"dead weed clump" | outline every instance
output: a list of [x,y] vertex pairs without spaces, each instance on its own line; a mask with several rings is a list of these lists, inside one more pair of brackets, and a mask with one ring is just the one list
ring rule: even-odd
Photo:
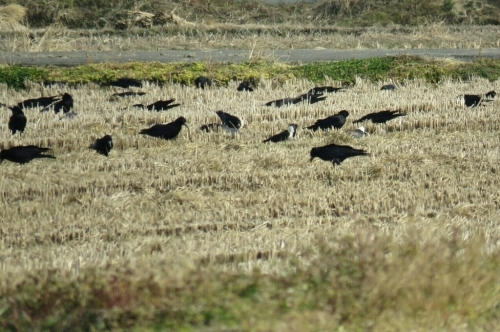
[[0,6],[0,31],[10,30],[18,32],[21,31],[26,31],[26,25],[25,27],[27,9],[21,5],[15,4],[10,4],[6,6]]

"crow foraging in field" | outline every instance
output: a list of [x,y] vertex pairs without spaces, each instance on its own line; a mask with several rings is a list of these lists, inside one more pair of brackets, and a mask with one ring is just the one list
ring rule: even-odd
[[241,120],[237,117],[228,113],[221,111],[217,111],[216,113],[219,117],[221,120],[223,129],[231,133],[235,133],[241,128],[243,124]]
[[26,108],[28,108],[47,107],[56,101],[61,99],[61,95],[56,95],[58,96],[44,97],[24,100],[16,105],[21,109]]
[[17,106],[8,107],[12,110],[12,114],[9,120],[8,125],[9,130],[11,131],[13,135],[18,131],[22,133],[22,131],[23,133],[27,123],[27,119],[22,110],[22,109]]
[[113,147],[113,143],[112,138],[110,135],[105,135],[105,136],[101,138],[96,140],[96,141],[88,147],[91,149],[93,149],[97,151],[97,153],[101,154],[107,157],[109,153]]
[[294,98],[284,98],[282,99],[274,100],[266,103],[265,106],[273,106],[278,108],[280,107],[294,104]]
[[126,91],[128,92],[115,93],[111,96],[120,97],[126,97],[141,96],[147,94],[144,92],[140,92]]
[[[161,100],[146,106],[146,107],[149,111],[158,111],[167,110],[176,107],[180,106],[180,104],[172,104],[175,100],[176,99],[171,99],[169,100]],[[134,107],[139,107],[144,108],[145,106],[142,104],[135,104]]]
[[104,85],[120,87],[124,88],[137,87],[142,88],[142,82],[136,79],[130,78],[119,78],[119,79],[109,82],[106,84]]
[[24,164],[29,162],[34,159],[39,158],[46,158],[55,159],[55,157],[50,155],[43,155],[42,153],[51,150],[48,148],[43,148],[31,145],[27,146],[21,146],[13,147],[9,149],[3,150],[0,153],[0,164],[4,159],[15,163]]
[[237,91],[244,91],[253,92],[253,88],[251,87],[249,82],[247,81],[242,81],[237,88]]
[[57,115],[62,109],[63,113],[68,113],[73,107],[73,99],[71,95],[67,93],[62,94],[62,99],[53,104],[48,106],[44,108],[41,112],[49,111],[52,106],[54,106],[54,111]]
[[287,129],[278,134],[275,135],[263,141],[263,143],[271,142],[275,143],[283,141],[294,138],[296,134],[296,132],[298,125],[296,124],[290,124]]
[[346,119],[349,115],[349,111],[343,110],[336,114],[323,119],[319,119],[313,125],[306,128],[315,131],[319,129],[325,130],[327,129],[334,128],[338,129],[342,128],[346,121]]
[[211,131],[217,131],[220,127],[221,129],[222,125],[218,123],[211,123],[203,125],[200,128],[200,130],[207,132],[207,133]]
[[310,152],[310,161],[313,161],[316,157],[326,161],[332,162],[334,164],[340,165],[344,160],[351,157],[360,156],[365,156],[370,154],[365,151],[359,149],[355,149],[349,146],[343,145],[330,144],[324,146],[312,148]]
[[493,90],[486,93],[484,99],[482,96],[478,95],[467,94],[461,95],[457,97],[457,101],[466,106],[467,107],[471,108],[476,107],[482,105],[482,103],[490,102],[495,98],[496,94],[497,93]]
[[321,86],[319,87],[315,87],[309,90],[308,94],[315,95],[319,94],[335,92],[335,93],[339,91],[346,90],[343,88],[341,88],[329,86]]
[[385,91],[392,91],[396,90],[396,85],[391,83],[392,84],[387,84],[382,86],[380,90]]
[[302,102],[307,100],[308,104],[313,104],[323,100],[326,99],[326,96],[322,96],[322,94],[318,93],[311,93],[312,90],[308,91],[310,92],[297,96],[299,97],[291,98],[286,98],[270,101],[263,105],[268,106],[273,106],[278,108],[284,106],[295,104]]
[[382,111],[368,114],[357,120],[352,123],[358,123],[367,120],[371,120],[373,124],[374,123],[386,123],[386,122],[401,116],[406,116],[406,113],[404,113],[398,110],[394,111],[386,110],[387,111]]
[[149,128],[140,130],[140,134],[150,135],[149,136],[161,138],[167,140],[171,140],[177,137],[181,130],[183,125],[190,129],[186,124],[186,119],[183,117],[179,117],[174,121],[170,123],[166,124],[156,124]]
[[197,77],[194,82],[196,87],[199,88],[204,89],[207,87],[208,87],[212,86],[212,82],[209,78],[202,76],[198,77]]

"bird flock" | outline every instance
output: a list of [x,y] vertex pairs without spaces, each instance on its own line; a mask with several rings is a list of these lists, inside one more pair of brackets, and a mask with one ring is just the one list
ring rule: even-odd
[[[22,135],[28,122],[23,109],[41,108],[41,112],[52,111],[56,114],[63,112],[63,118],[72,118],[78,115],[72,111],[74,104],[73,97],[66,92],[60,95],[23,100],[13,107],[0,103],[0,107],[5,107],[13,111],[8,123],[8,127],[12,134]],[[347,158],[358,156],[367,156],[371,154],[366,151],[345,145],[330,144],[313,148],[310,151],[310,160],[317,158],[330,162],[334,165],[339,165]],[[326,93],[336,93],[346,90],[342,88],[329,86],[319,86],[311,89],[307,92],[296,97],[284,98],[267,102],[263,106],[279,108],[285,106],[302,103],[313,104],[323,101],[327,98]],[[0,163],[5,160],[21,164],[27,163],[34,159],[45,158],[55,159],[53,155],[45,154],[50,148],[29,146],[18,146],[0,151]],[[182,116],[167,124],[156,124],[148,128],[140,130],[139,134],[167,140],[176,139],[184,126],[189,130],[186,118]],[[224,111],[215,111],[221,122],[204,124],[198,129],[204,132],[223,131],[235,136],[244,125],[244,121],[237,116]],[[312,131],[339,130],[345,125],[349,116],[348,110],[342,110],[332,115],[318,120],[304,129]],[[369,121],[375,124],[384,124],[389,121],[407,115],[399,110],[385,110],[367,114],[353,122],[354,124]],[[457,101],[464,106],[469,108],[485,105],[495,98],[496,92],[490,91],[483,95],[464,94],[457,97]],[[113,141],[111,135],[106,135],[90,144],[89,148],[104,156],[108,156],[113,147]],[[146,109],[150,111],[165,111],[182,105],[175,103],[175,99],[157,101],[147,105],[135,103],[132,107]],[[291,122],[287,129],[262,141],[264,143],[277,143],[292,139],[296,136],[298,125]],[[103,85],[120,87],[126,89],[133,87],[142,87],[142,82],[131,78],[121,78]],[[201,76],[194,81],[195,86],[200,89],[212,88],[212,82],[209,78]],[[128,91],[112,94],[114,98],[144,96],[145,92]],[[348,132],[353,138],[363,138],[366,134],[365,127],[361,126],[357,129]],[[240,92],[254,92],[249,81],[242,81],[236,89]],[[381,91],[393,91],[397,89],[395,83],[382,86]]]

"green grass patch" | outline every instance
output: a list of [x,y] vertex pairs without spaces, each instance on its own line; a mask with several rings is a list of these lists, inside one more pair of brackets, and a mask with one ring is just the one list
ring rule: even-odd
[[219,86],[225,86],[231,80],[247,80],[257,82],[262,78],[271,79],[281,82],[295,78],[308,80],[320,85],[327,78],[340,81],[345,85],[351,85],[355,83],[357,76],[375,82],[389,79],[400,81],[407,79],[423,79],[432,83],[437,83],[448,77],[459,80],[467,80],[474,76],[482,77],[492,81],[497,80],[500,75],[500,60],[488,59],[482,59],[471,62],[458,62],[439,60],[429,60],[418,57],[404,56],[349,60],[303,64],[288,64],[269,61],[249,61],[241,63],[226,64],[209,62],[183,63],[143,63],[135,62],[124,64],[93,64],[71,67],[32,67],[6,66],[0,67],[0,83],[5,83],[13,89],[23,89],[27,80],[35,82],[54,81],[72,84],[81,83],[93,83],[102,84],[121,77],[129,77],[161,83],[171,82],[192,85],[195,78],[201,75],[211,77]]

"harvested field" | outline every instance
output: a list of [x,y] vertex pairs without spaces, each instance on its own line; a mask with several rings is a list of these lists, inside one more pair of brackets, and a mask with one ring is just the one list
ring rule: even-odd
[[[37,85],[21,92],[1,88],[0,100],[9,106],[28,98],[68,92],[73,95],[77,117],[71,120],[36,110],[25,110],[29,122],[23,135],[11,136],[6,126],[11,113],[4,109],[0,114],[0,148],[31,144],[52,148],[57,160],[37,160],[22,166],[5,161],[0,166],[1,225],[0,232],[0,297],[4,299],[0,326],[7,329],[81,327],[105,328],[166,320],[178,326],[237,326],[246,330],[298,330],[351,327],[386,330],[388,326],[430,328],[450,317],[441,328],[462,330],[466,327],[491,327],[495,319],[483,313],[493,310],[500,299],[497,282],[500,224],[500,118],[498,99],[484,107],[465,109],[455,103],[457,94],[480,93],[499,88],[499,83],[476,78],[469,82],[443,81],[440,85],[408,80],[393,92],[380,92],[380,86],[360,79],[348,91],[329,95],[325,102],[312,105],[301,104],[277,109],[261,106],[269,100],[300,95],[314,86],[306,81],[289,81],[279,88],[264,80],[253,94],[236,92],[237,81],[224,88],[203,90],[177,85],[145,85],[146,95],[132,99],[108,100],[117,89],[103,89],[95,85],[67,88],[43,88]],[[372,156],[347,159],[340,167],[321,161],[308,162],[310,148],[334,142],[368,150]],[[409,113],[384,125],[364,124],[369,135],[358,140],[346,133],[356,127],[351,122],[369,112],[397,108]],[[221,109],[244,118],[245,126],[235,138],[223,133],[204,133],[197,129],[203,124],[219,121],[214,112]],[[173,120],[184,115],[191,131],[184,128],[176,141],[166,141],[138,135],[140,129]],[[303,128],[344,108],[350,112],[347,124],[340,131],[310,132]],[[133,103],[146,103],[174,97],[182,106],[166,112],[149,112],[130,108]],[[262,140],[285,129],[290,122],[300,125],[297,139],[279,144],[261,144]],[[112,135],[115,146],[108,159],[87,148],[93,140],[106,134]]]

